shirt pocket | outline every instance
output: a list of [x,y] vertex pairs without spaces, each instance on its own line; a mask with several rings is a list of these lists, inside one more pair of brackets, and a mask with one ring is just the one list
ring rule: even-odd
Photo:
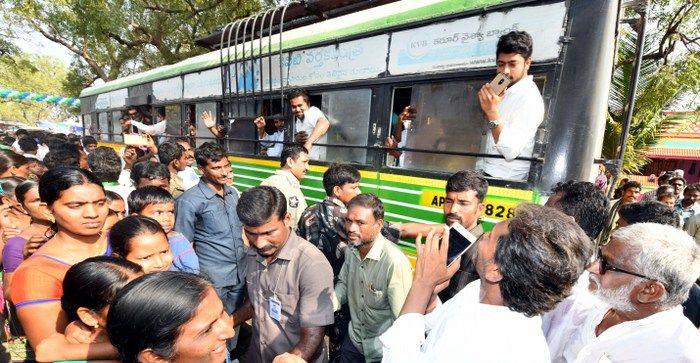
[[299,313],[297,310],[299,297],[295,294],[289,294],[277,293],[276,296],[279,301],[281,305],[283,323],[285,322],[298,327],[300,319]]
[[202,225],[204,230],[211,234],[218,234],[227,233],[227,230],[229,227],[226,222],[226,216],[224,212],[218,212],[211,210],[207,210],[201,214]]
[[387,303],[385,297],[385,292],[382,290],[371,290],[366,292],[367,296],[366,302],[369,307],[375,309],[384,309]]

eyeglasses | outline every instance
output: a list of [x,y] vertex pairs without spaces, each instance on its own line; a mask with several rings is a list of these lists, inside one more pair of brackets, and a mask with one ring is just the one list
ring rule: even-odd
[[602,253],[602,249],[598,249],[597,260],[600,264],[600,275],[604,274],[608,271],[613,271],[627,274],[643,278],[650,280],[658,280],[653,278],[637,273],[625,270],[614,266],[610,264],[610,263]]

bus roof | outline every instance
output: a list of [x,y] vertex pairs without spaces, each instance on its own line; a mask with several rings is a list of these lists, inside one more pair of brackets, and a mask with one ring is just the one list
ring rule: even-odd
[[[512,0],[402,0],[396,2],[331,19],[318,23],[294,29],[284,33],[282,45],[283,50],[339,38],[351,36],[395,26],[449,15],[485,7],[493,6],[516,1]],[[124,77],[99,85],[86,88],[81,92],[80,97],[86,97],[145,83],[211,68],[219,66],[221,62],[221,54],[218,50],[197,56],[169,65],[159,67],[146,71]],[[241,59],[243,47],[239,45],[236,49],[230,46],[231,59],[235,58],[234,53]],[[278,36],[273,35],[271,41],[271,48],[273,52],[279,50]],[[262,54],[268,54],[268,41],[266,36],[262,42]],[[258,48],[259,41],[255,41],[252,47],[256,54],[260,52]],[[245,46],[246,54],[250,55],[251,45],[248,41]]]

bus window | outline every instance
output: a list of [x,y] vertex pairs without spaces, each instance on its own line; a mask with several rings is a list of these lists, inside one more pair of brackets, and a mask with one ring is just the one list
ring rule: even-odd
[[107,113],[103,112],[98,114],[98,130],[97,130],[99,134],[98,137],[99,140],[108,141],[109,139],[107,133],[109,133],[109,116]]
[[[479,152],[483,134],[486,130],[485,123],[476,95],[484,80],[465,81],[424,84],[394,89],[392,109],[392,124],[391,133],[399,144],[398,147],[426,150],[429,152],[405,152],[395,155],[398,160],[388,162],[389,166],[396,166],[412,169],[442,171],[449,170],[474,169],[476,157],[432,153],[428,151],[467,152]],[[397,125],[396,121],[403,108],[412,104],[416,109],[416,118],[409,123]],[[405,125],[405,130],[399,129]]]
[[181,108],[179,104],[173,104],[171,105],[166,105],[164,108],[164,112],[167,123],[166,124],[166,135],[182,135],[181,117]]
[[[254,155],[255,151],[255,142],[240,141],[242,140],[256,140],[256,130],[253,122],[240,120],[229,124],[226,137],[240,140],[227,140],[226,143],[227,150],[232,153],[250,155]],[[234,115],[239,115],[245,117],[252,117],[260,114],[260,110],[257,110],[255,104],[252,100],[241,100],[235,101],[231,104],[231,110]]]
[[[331,124],[324,143],[333,145],[367,146],[372,93],[371,89],[353,89],[351,90],[332,91],[321,93],[321,109]],[[353,162],[366,163],[366,150],[359,148],[325,147],[321,149],[320,160],[331,162]],[[314,104],[312,96],[311,101]]]
[[214,141],[214,137],[212,133],[207,128],[202,120],[202,113],[206,111],[206,112],[210,112],[220,125],[220,115],[217,114],[217,102],[207,102],[205,103],[199,103],[194,106],[194,111],[196,130],[197,135],[196,142],[196,146],[198,147],[202,144],[208,141]]
[[91,134],[93,131],[92,119],[90,114],[84,114],[83,116],[82,114],[83,125],[85,134]]
[[119,142],[123,142],[121,121],[122,117],[122,111],[112,111],[112,115],[109,141]]

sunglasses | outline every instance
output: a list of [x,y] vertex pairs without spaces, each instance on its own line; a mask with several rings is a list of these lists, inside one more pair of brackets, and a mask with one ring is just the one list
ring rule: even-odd
[[599,261],[600,267],[600,275],[602,275],[609,271],[613,271],[617,272],[624,273],[638,277],[644,278],[649,280],[653,280],[657,281],[658,280],[641,274],[625,270],[618,267],[613,266],[606,258],[602,253],[602,249],[598,249],[597,258],[598,263]]

